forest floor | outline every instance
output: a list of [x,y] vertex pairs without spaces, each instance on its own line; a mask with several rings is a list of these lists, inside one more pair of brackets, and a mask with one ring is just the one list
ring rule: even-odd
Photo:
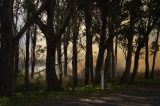
[[156,87],[151,87],[145,88],[147,87],[136,88],[125,91],[118,92],[109,94],[110,95],[102,96],[95,96],[83,98],[76,99],[76,100],[72,98],[72,99],[65,100],[61,100],[56,102],[50,103],[43,105],[44,106],[160,106],[160,85],[158,88],[158,86]]

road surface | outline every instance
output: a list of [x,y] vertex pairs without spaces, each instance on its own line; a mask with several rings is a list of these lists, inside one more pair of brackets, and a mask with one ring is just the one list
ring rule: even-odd
[[46,105],[43,106],[160,106],[160,87],[153,87],[151,88],[138,88],[127,91],[116,93],[110,94],[106,96],[94,97],[85,98],[81,98],[73,100],[61,100],[56,102],[50,103],[49,103]]

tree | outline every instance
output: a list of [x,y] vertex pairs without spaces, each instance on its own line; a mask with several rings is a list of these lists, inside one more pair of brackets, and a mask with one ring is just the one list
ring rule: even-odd
[[31,65],[32,63],[31,68],[31,78],[34,78],[35,67],[36,61],[36,48],[37,34],[37,27],[35,24],[33,28],[34,30],[32,36],[31,43],[32,41],[32,48],[31,52],[32,50],[31,61]]
[[104,45],[106,37],[107,20],[107,6],[108,2],[105,0],[104,1],[100,0],[102,1],[97,1],[97,4],[100,9],[101,15],[101,24],[102,22],[100,37],[99,49],[97,61],[96,65],[95,74],[95,84],[99,84],[100,82],[100,78],[101,78],[100,74],[102,67],[104,57],[105,47]]
[[1,2],[1,9],[4,11],[1,11],[1,55],[0,72],[0,95],[3,96],[7,96],[11,95],[12,91],[12,82],[13,78],[14,64],[14,52],[15,54],[14,47],[15,49],[14,40],[14,31],[12,27],[13,23],[13,2],[10,0],[6,0]]
[[152,67],[150,78],[153,79],[154,77],[155,68],[156,58],[157,53],[159,49],[158,41],[159,37],[159,32],[160,32],[158,28],[157,33],[156,39],[152,44],[152,49],[154,50],[153,53]]
[[[26,54],[25,63],[25,80],[24,78],[25,84],[24,84],[26,91],[28,89],[29,85],[29,68],[30,58],[30,54],[29,56],[30,52],[30,48],[29,50],[30,46],[30,36],[31,32],[30,34],[30,28],[28,28],[26,32],[26,45],[25,56]],[[28,8],[27,15],[27,19],[26,19],[27,21],[30,17],[30,13]]]
[[46,64],[46,77],[47,85],[49,90],[58,90],[60,87],[60,83],[56,74],[55,67],[55,50],[57,42],[61,37],[64,32],[70,18],[71,14],[72,7],[68,9],[67,8],[67,13],[64,17],[64,20],[61,27],[56,30],[55,28],[54,30],[54,24],[53,26],[55,11],[56,1],[51,0],[47,0],[46,3],[47,19],[47,25],[46,25],[38,18],[36,23],[37,23],[39,27],[45,36],[47,45],[47,49]]
[[[158,8],[154,8],[153,10],[152,6],[155,4],[150,2],[149,3],[147,2],[145,2],[149,4],[148,5],[148,10],[146,11],[142,9],[140,10],[143,12],[139,12],[143,14],[140,15],[141,19],[139,20],[138,27],[138,39],[137,43],[138,41],[137,45],[138,43],[137,49],[135,55],[135,59],[133,72],[131,77],[131,81],[134,81],[136,78],[138,67],[139,62],[137,61],[139,61],[139,57],[141,49],[145,46],[146,43],[149,36],[149,35],[153,29],[154,29],[157,24],[159,20],[159,14],[158,16],[156,11],[154,11]],[[145,4],[141,5],[142,6]]]
[[30,41],[30,31],[29,28],[26,34],[26,48],[25,53],[26,51],[25,65],[25,89],[28,89],[29,85],[29,66],[30,54],[29,56],[30,50],[29,51]]
[[146,49],[145,54],[145,63],[146,67],[145,72],[145,78],[148,79],[149,79],[149,50],[147,49],[149,49],[148,45],[149,39],[149,35],[146,39],[145,45]]
[[[121,0],[118,1],[114,0],[116,1],[112,0],[114,1],[109,2],[109,9],[110,11],[108,13],[108,31],[106,39],[105,46],[107,50],[106,55],[107,53],[105,60],[105,64],[104,69],[106,81],[107,82],[109,81],[110,82],[114,79],[115,73],[114,66],[115,65],[114,62],[115,57],[114,59],[113,43],[114,38],[119,32],[119,27],[122,20],[121,19]],[[114,15],[113,13],[114,10]]]
[[85,65],[85,84],[89,84],[89,83],[93,84],[93,60],[92,45],[92,35],[93,37],[92,32],[92,17],[91,13],[92,15],[92,10],[91,5],[92,7],[92,1],[88,0],[85,2],[84,10],[85,18],[86,34],[86,50]]
[[139,19],[140,12],[139,9],[141,5],[142,4],[138,1],[136,2],[132,0],[132,1],[126,3],[126,7],[129,13],[130,17],[129,25],[127,26],[126,27],[125,32],[124,32],[127,39],[127,48],[128,52],[127,50],[126,65],[125,70],[122,77],[122,81],[125,82],[129,81],[130,75],[131,66],[132,62],[132,58],[133,46],[133,40],[135,32],[135,25],[136,23]]
[[64,56],[64,76],[65,76],[69,75],[67,73],[68,68],[67,70],[68,66],[67,67],[68,62],[68,47],[70,34],[70,30],[68,27],[66,33],[64,33],[63,40]]
[[44,6],[41,6],[36,12],[36,14],[33,14],[30,20],[29,19],[19,32],[15,35],[14,31],[15,31],[12,26],[14,26],[13,21],[13,2],[10,0],[6,0],[4,1],[0,1],[1,3],[1,8],[0,10],[4,10],[3,12],[1,11],[1,53],[0,57],[1,61],[0,66],[0,96],[10,96],[12,94],[13,88],[13,81],[14,63],[15,45],[19,43],[16,42],[19,42],[20,38],[24,35],[23,34],[30,25],[34,23],[34,19],[44,10]]
[[77,54],[78,54],[77,47],[77,42],[79,33],[80,21],[79,16],[78,18],[76,12],[75,15],[76,13],[76,18],[73,19],[72,17],[74,25],[73,26],[73,32],[72,30],[73,34],[73,50],[72,48],[73,52],[72,65],[72,88],[74,89],[75,86],[78,85],[78,76],[77,63],[78,59]]

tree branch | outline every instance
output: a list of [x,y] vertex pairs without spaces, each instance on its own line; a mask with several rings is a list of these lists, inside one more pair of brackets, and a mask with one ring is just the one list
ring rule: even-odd
[[[32,14],[32,15],[29,20],[28,20],[20,31],[15,38],[16,42],[17,40],[18,42],[23,35],[26,30],[33,24],[34,24],[36,19],[37,19],[38,15],[42,13],[45,9],[45,7],[44,2],[40,8],[38,8],[40,9],[36,11],[34,7],[32,6],[34,6],[31,2],[27,4],[31,6],[28,7],[32,7],[32,12],[31,10]],[[27,1],[28,1],[29,0],[27,0]]]

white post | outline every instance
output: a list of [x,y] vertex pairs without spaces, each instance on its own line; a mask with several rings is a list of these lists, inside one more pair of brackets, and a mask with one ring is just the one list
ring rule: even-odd
[[101,71],[101,89],[103,92],[104,88],[104,71]]

